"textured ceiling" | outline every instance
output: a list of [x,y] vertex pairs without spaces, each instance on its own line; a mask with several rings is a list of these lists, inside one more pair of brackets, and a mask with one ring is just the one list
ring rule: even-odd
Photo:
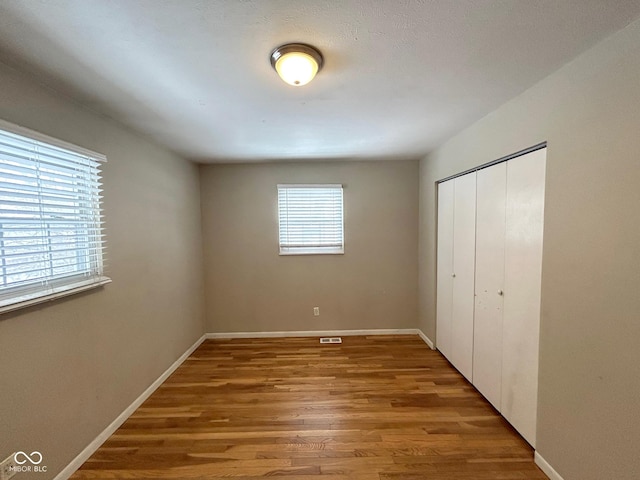
[[[627,25],[640,14],[640,0],[436,0],[432,1],[364,0],[311,1],[253,0],[1,0],[0,5],[0,61],[38,76],[43,82],[99,112],[149,136],[185,157],[202,162],[256,161],[278,159],[408,158],[422,156],[449,136],[531,86],[603,38]],[[270,67],[269,54],[275,46],[294,41],[314,44],[324,53],[325,67],[311,84],[298,88],[285,85]]]

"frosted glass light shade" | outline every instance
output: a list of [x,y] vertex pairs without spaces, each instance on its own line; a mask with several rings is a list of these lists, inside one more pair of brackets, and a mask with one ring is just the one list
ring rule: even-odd
[[301,86],[310,82],[315,76],[318,70],[318,64],[311,56],[304,53],[296,52],[292,52],[284,55],[278,59],[275,66],[276,70],[281,78],[288,84],[296,86]]
[[300,86],[305,85],[313,79],[322,66],[323,60],[319,51],[309,45],[301,44],[289,44],[276,48],[271,55],[271,61],[272,65],[284,82],[294,86]]

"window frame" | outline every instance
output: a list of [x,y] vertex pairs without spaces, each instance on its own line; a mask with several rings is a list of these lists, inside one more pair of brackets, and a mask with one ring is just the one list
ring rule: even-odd
[[[0,289],[0,314],[46,302],[103,286],[111,282],[111,279],[104,274],[104,250],[106,243],[104,232],[103,210],[99,195],[102,177],[97,166],[96,171],[97,185],[91,188],[85,186],[92,182],[89,174],[85,172],[82,178],[84,188],[78,192],[78,197],[72,197],[66,202],[77,202],[76,210],[89,211],[91,220],[85,220],[86,224],[92,227],[84,234],[87,240],[77,240],[73,250],[93,260],[83,260],[87,267],[78,273],[60,274],[40,278],[33,282]],[[107,159],[105,155],[78,146],[11,123],[0,119],[0,130],[13,135],[24,137],[26,143],[31,142],[36,146],[65,150],[75,155],[87,157],[98,165],[106,163]],[[6,266],[5,246],[0,244],[0,265]],[[43,209],[42,198],[34,195],[30,199],[38,199],[33,205]],[[43,261],[47,269],[54,269],[53,260]],[[78,247],[76,243],[86,243],[86,248]],[[59,175],[59,170],[52,169],[53,175]],[[90,227],[76,227],[81,231]],[[11,192],[3,194],[6,197],[11,197]],[[0,220],[0,223],[8,224],[7,220]],[[60,206],[69,209],[75,208],[70,206]],[[3,168],[6,164],[1,157]],[[50,232],[46,238],[50,241]],[[76,232],[74,238],[80,238]],[[0,275],[6,275],[3,269]],[[83,194],[88,198],[80,198]],[[34,250],[34,256],[39,254]],[[92,167],[86,166],[87,171]],[[82,215],[76,211],[75,215]],[[73,218],[72,223],[78,220]]]
[[[318,184],[283,184],[277,184],[277,207],[278,229],[278,247],[280,256],[313,255],[343,255],[345,251],[344,207],[344,186],[341,184],[330,184],[326,183]],[[291,246],[283,245],[282,234],[280,199],[280,191],[290,189],[310,189],[312,188],[339,189],[340,193],[340,217],[339,221],[340,229],[340,244],[336,246],[328,245],[324,246],[318,245],[306,247],[300,246]]]

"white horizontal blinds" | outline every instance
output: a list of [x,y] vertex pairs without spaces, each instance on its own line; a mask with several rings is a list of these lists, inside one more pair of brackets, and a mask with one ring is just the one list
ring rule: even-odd
[[100,172],[100,159],[92,157],[79,149],[75,151],[0,129],[0,307],[42,296],[47,296],[81,284],[102,280],[104,245],[100,212],[101,187]]
[[343,190],[341,185],[278,185],[279,242],[281,254],[328,253],[344,253],[343,223]]

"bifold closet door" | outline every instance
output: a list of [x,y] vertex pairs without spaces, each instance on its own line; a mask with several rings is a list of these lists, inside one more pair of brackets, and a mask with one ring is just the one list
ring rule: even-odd
[[505,239],[506,178],[507,163],[502,163],[477,171],[476,232],[475,308],[473,360],[473,384],[494,406],[500,412],[501,406],[503,319]]
[[454,211],[454,180],[438,184],[438,212],[437,235],[437,315],[436,346],[441,353],[451,361],[451,348],[452,344],[451,329],[453,293],[453,233]]
[[475,272],[476,184],[476,172],[454,178],[454,212],[453,235],[453,297],[451,319],[451,335],[452,339],[451,354],[451,363],[471,382],[473,377],[474,293]]
[[502,388],[501,413],[521,434],[535,448],[537,407],[541,277],[546,149],[541,149],[507,162],[507,182],[506,221],[504,306]]
[[473,346],[473,330],[475,251],[475,215],[476,177],[475,172],[438,184],[438,235],[437,258],[437,316],[436,347],[467,379],[472,380]]

